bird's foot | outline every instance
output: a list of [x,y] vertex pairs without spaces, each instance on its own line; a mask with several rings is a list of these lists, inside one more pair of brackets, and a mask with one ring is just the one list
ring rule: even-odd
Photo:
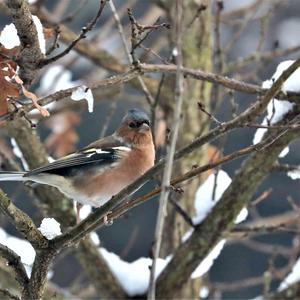
[[80,218],[80,211],[83,206],[81,203],[77,202],[76,203],[76,225],[80,223],[81,219]]
[[113,218],[110,218],[109,215],[113,212],[109,211],[103,218],[104,225],[107,226],[111,226],[113,223]]

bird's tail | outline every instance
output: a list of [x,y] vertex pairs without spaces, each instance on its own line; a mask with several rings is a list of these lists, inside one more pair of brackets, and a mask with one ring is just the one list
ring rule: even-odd
[[4,172],[0,171],[0,181],[24,181],[29,179],[27,177],[27,179],[22,176],[27,172]]

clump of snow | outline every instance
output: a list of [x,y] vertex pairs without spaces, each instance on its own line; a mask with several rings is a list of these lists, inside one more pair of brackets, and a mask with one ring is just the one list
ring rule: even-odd
[[32,18],[34,23],[36,27],[39,43],[40,49],[43,54],[47,53],[46,52],[46,43],[43,31],[43,27],[40,20],[37,16],[33,15],[32,14]]
[[300,258],[298,258],[298,259],[293,267],[291,272],[281,283],[278,289],[280,291],[284,290],[285,289],[292,284],[297,282],[300,281]]
[[51,163],[55,161],[57,160],[52,157],[53,156],[48,156],[48,162]]
[[[10,24],[5,26],[0,35],[0,43],[7,49],[11,49],[15,47],[20,45],[20,40],[18,36],[16,26],[12,23]],[[44,37],[43,28],[43,27],[38,17],[33,15],[32,18],[37,30],[38,37],[40,49],[43,54],[47,53],[46,52],[46,42]]]
[[[206,180],[198,189],[195,196],[195,204],[196,215],[193,219],[193,224],[200,224],[212,210],[213,208],[221,198],[223,194],[230,184],[232,180],[226,172],[220,169],[219,172],[215,174],[211,174]],[[191,277],[195,278],[203,276],[210,269],[213,264],[215,259],[219,256],[225,244],[226,240],[222,238],[217,244],[200,264],[192,274]],[[245,207],[240,212],[235,221],[236,224],[240,223],[246,219],[248,215],[248,211]],[[182,242],[186,241],[192,234],[194,230],[189,230],[182,238]],[[215,199],[213,199],[213,190],[216,183],[215,192]]]
[[[263,120],[262,125],[267,126],[269,121],[270,126],[278,122],[293,108],[294,104],[284,100],[280,100],[274,99],[268,104],[267,109],[267,115]],[[267,130],[266,128],[259,128],[254,135],[253,144],[255,144],[259,143],[262,139]]]
[[95,232],[91,232],[90,235],[90,237],[95,246],[99,246],[100,244],[100,240],[98,234]]
[[60,223],[59,223],[53,218],[44,218],[39,228],[38,228],[44,237],[45,237],[49,240],[51,240],[55,238],[57,236],[61,234],[61,232]]
[[27,275],[30,277],[32,265],[34,261],[35,257],[35,251],[34,249],[28,241],[15,237],[12,236],[8,234],[2,229],[0,227],[0,243],[6,246],[20,256],[21,260],[21,261],[24,265]]
[[88,105],[88,110],[91,114],[93,112],[94,102],[93,94],[92,93],[91,89],[87,87],[84,85],[83,85],[79,87],[74,91],[72,92],[71,99],[75,101],[79,101],[84,99],[87,101]]
[[[294,72],[289,76],[289,77],[284,83],[281,90],[285,93],[289,92],[293,92],[297,93],[300,92],[300,68],[299,68]],[[295,61],[293,60],[288,60],[280,63],[277,67],[276,71],[273,75],[271,79],[273,82],[277,80],[283,72],[291,66]]]
[[[196,211],[196,215],[193,219],[193,224],[198,224],[202,222],[211,211],[216,204],[220,199],[225,190],[227,189],[231,182],[231,179],[227,173],[222,170],[215,174],[211,174],[206,180],[198,189],[196,192],[194,205]],[[213,192],[215,182],[216,179],[215,199],[213,199]],[[215,177],[217,173],[217,180]]]
[[80,220],[82,220],[86,218],[92,211],[92,206],[90,205],[83,205],[80,209],[79,214]]
[[225,244],[226,240],[224,239],[223,239],[217,243],[217,244],[212,250],[206,257],[199,265],[192,274],[191,277],[193,279],[203,276],[206,272],[208,272],[212,265],[213,265],[214,261],[220,254]]
[[174,47],[172,51],[172,55],[175,57],[179,56],[178,55],[178,51],[177,47]]
[[206,298],[209,296],[210,291],[208,287],[207,286],[203,286],[200,288],[199,295],[199,296],[201,299]]
[[[100,247],[100,252],[108,264],[112,272],[118,280],[123,288],[129,296],[141,295],[146,293],[149,285],[150,273],[150,268],[152,264],[152,259],[148,258],[142,257],[130,263],[122,260],[119,256]],[[155,278],[157,278],[162,271],[170,260],[170,258],[162,259],[158,257],[157,262]]]
[[5,26],[0,35],[0,43],[7,49],[11,49],[15,47],[20,45],[20,42],[15,25],[12,23],[10,24]]
[[300,179],[300,168],[287,172],[287,174],[290,178],[294,180],[299,179]]
[[189,239],[192,234],[194,230],[195,229],[189,229],[181,238],[181,242],[183,243],[187,240]]
[[285,147],[281,152],[279,155],[279,158],[282,158],[286,156],[289,152],[289,147]]
[[246,219],[248,216],[248,209],[244,207],[240,212],[236,218],[234,223],[237,224],[239,224],[246,220]]
[[[288,101],[284,100],[278,100],[274,98],[270,102],[267,107],[267,116],[263,119],[262,125],[272,125],[282,120],[285,115],[293,108],[294,104]],[[300,92],[300,67],[294,72],[290,76],[284,83],[281,90],[285,93],[290,92]],[[276,71],[270,80],[267,80],[262,83],[262,88],[270,88],[273,84],[287,68],[291,66],[295,62],[292,60],[288,60],[280,63],[277,67]],[[261,128],[256,131],[253,141],[253,145],[259,143],[268,129]],[[287,147],[280,153],[279,157],[284,157],[289,152],[289,148]]]

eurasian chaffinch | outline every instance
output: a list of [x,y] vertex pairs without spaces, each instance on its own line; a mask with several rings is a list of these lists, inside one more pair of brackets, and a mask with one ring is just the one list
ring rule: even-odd
[[155,151],[150,126],[150,120],[147,114],[141,110],[136,108],[128,111],[124,118],[120,126],[112,135],[96,141],[90,144],[86,147],[72,154],[66,156],[46,165],[27,172],[0,172],[0,181],[31,181],[42,184],[46,184],[57,188],[68,197],[82,204],[87,204],[98,207],[106,203],[109,199],[135,180],[154,165]]

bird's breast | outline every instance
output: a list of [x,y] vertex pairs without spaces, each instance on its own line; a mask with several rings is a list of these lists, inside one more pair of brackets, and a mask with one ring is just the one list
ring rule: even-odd
[[100,170],[92,176],[84,178],[78,183],[77,187],[79,195],[87,195],[85,201],[79,201],[82,202],[89,203],[95,206],[100,206],[104,204],[113,196],[119,193],[121,190],[134,181],[154,165],[154,155],[137,150],[132,150],[129,154],[113,166],[102,171]]

